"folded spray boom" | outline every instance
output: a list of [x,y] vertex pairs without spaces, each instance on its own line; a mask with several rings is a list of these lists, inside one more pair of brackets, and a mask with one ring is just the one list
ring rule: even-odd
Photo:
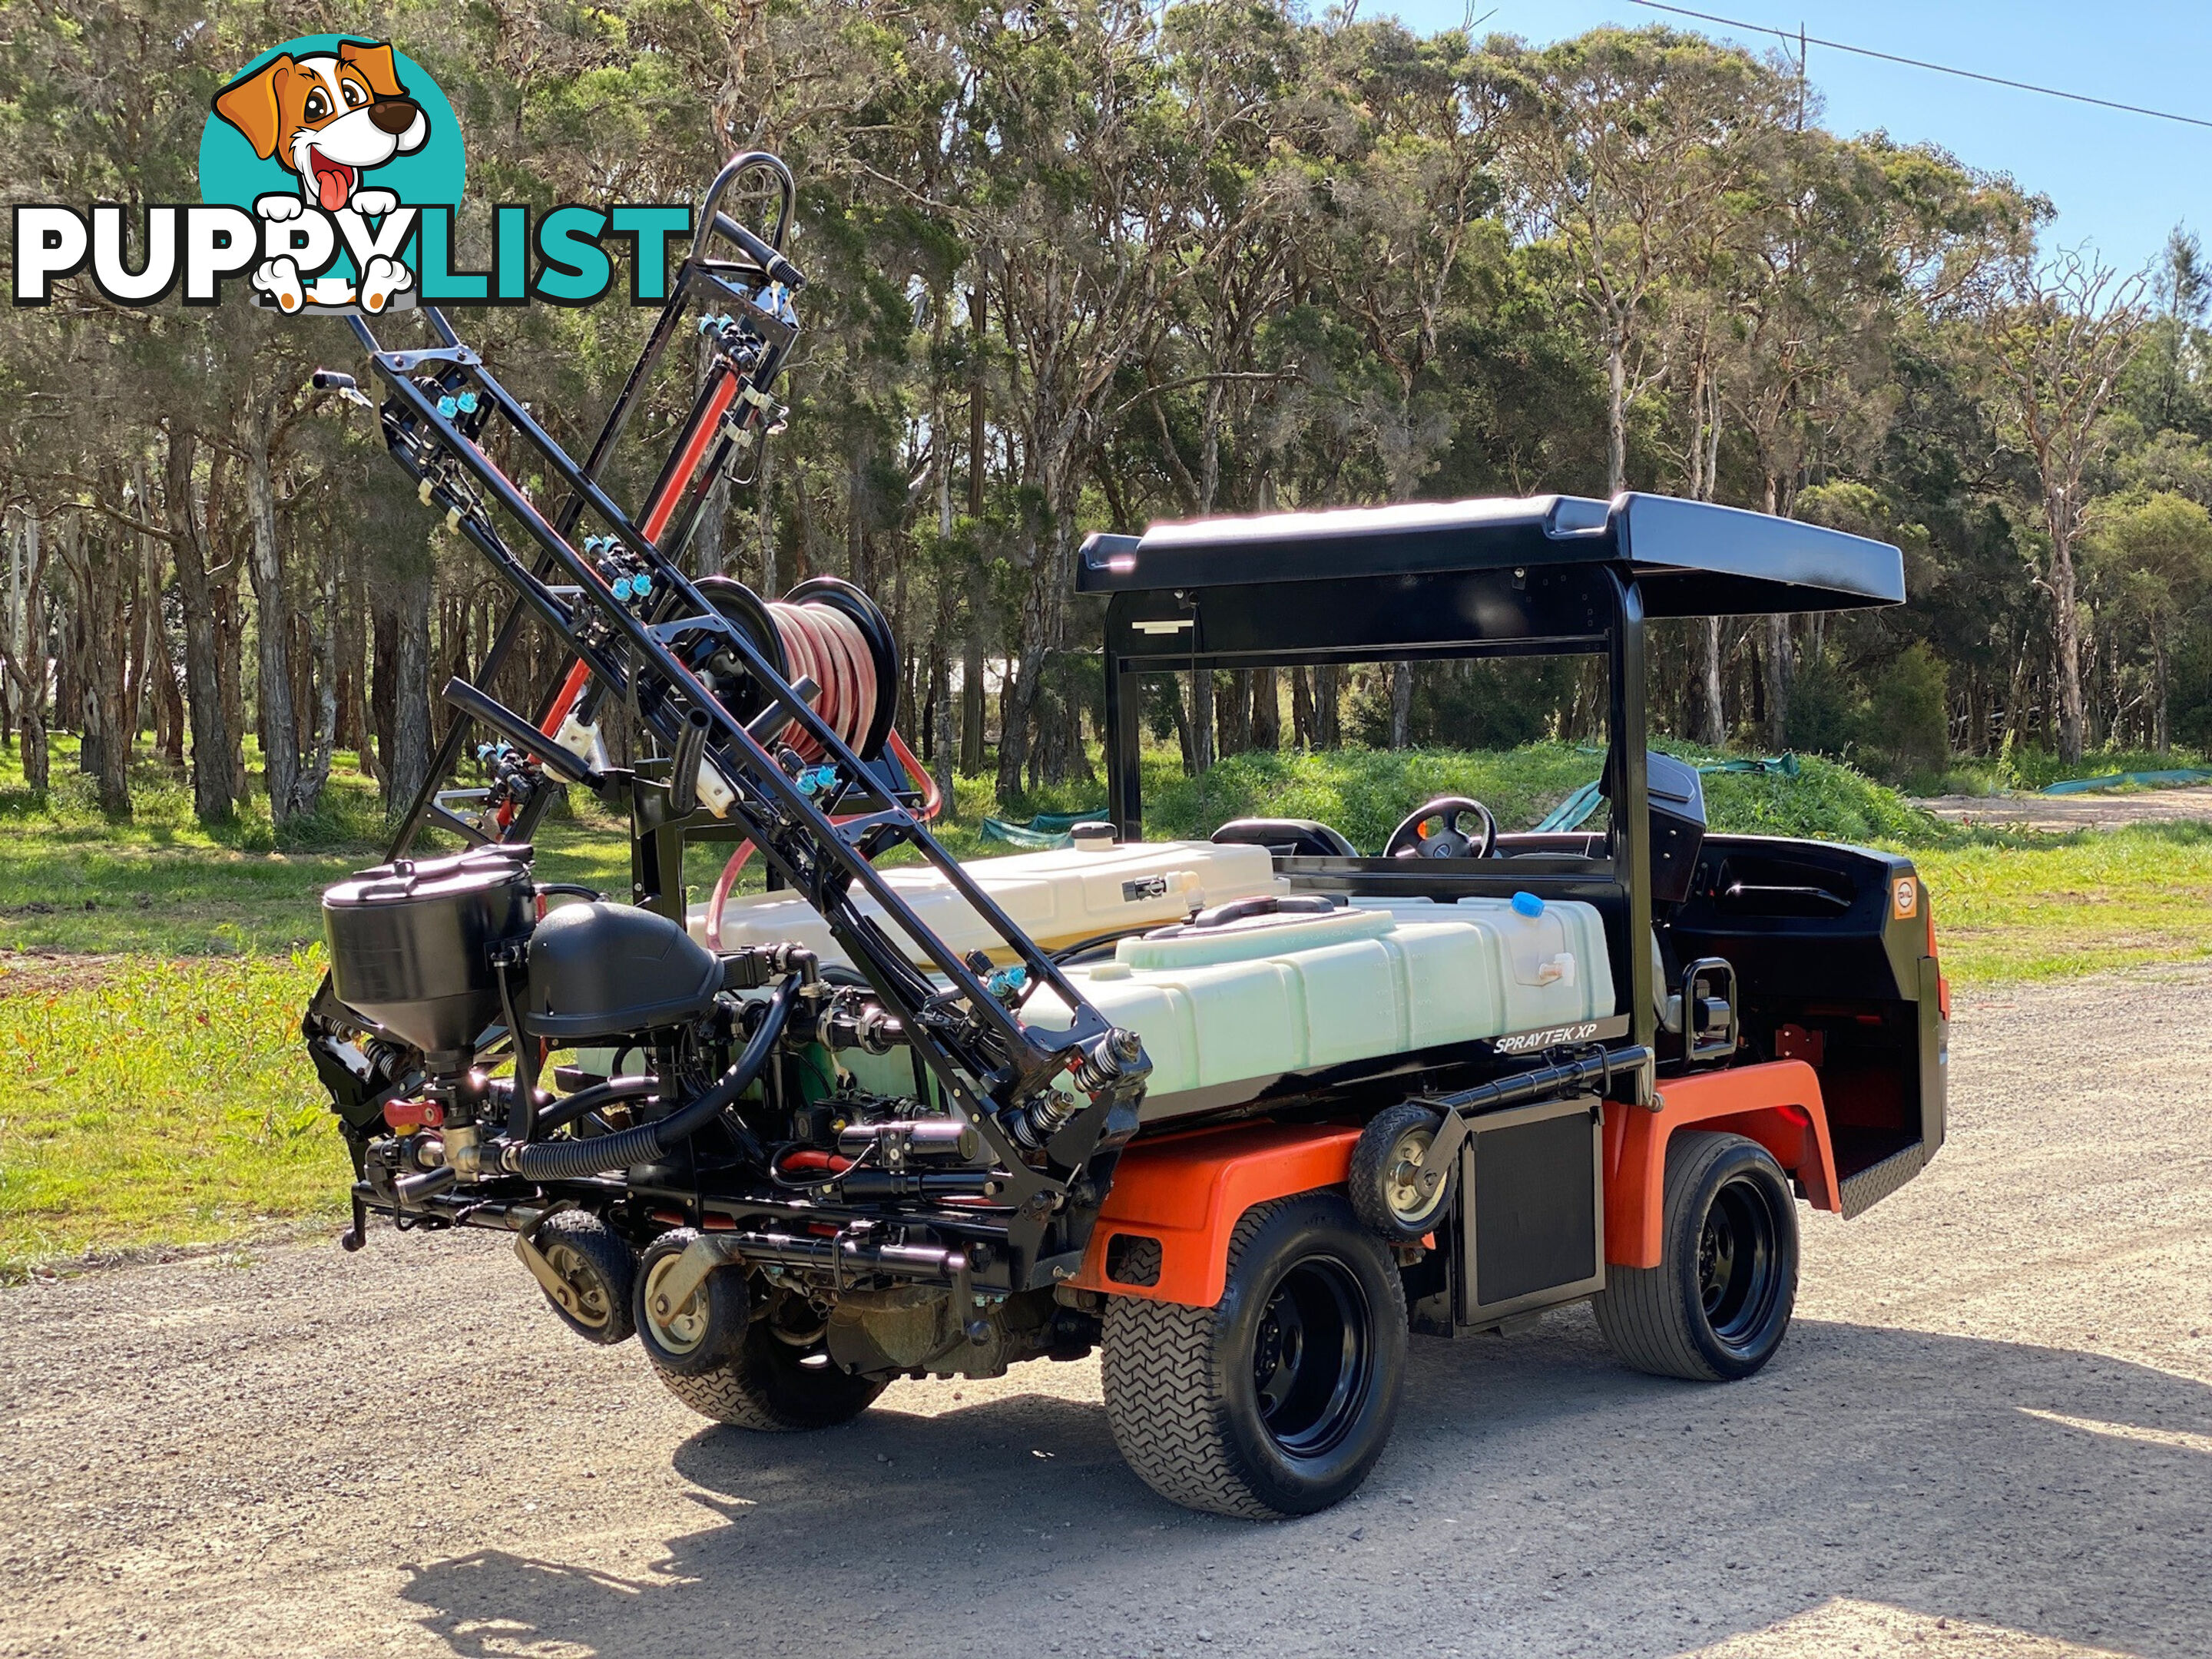
[[[401,860],[426,826],[481,844],[526,844],[551,798],[547,772],[630,809],[639,875],[633,896],[683,921],[683,885],[657,870],[669,834],[702,828],[742,843],[728,873],[751,851],[820,914],[937,1084],[1000,1163],[1006,1198],[1040,1230],[1090,1160],[1133,1134],[1146,1067],[1129,1036],[1115,1030],[935,840],[880,757],[888,744],[918,774],[890,727],[899,678],[896,647],[880,610],[850,584],[820,578],[767,604],[732,578],[687,576],[679,562],[718,477],[748,470],[783,417],[772,390],[799,333],[793,299],[805,279],[783,251],[794,198],[791,175],[777,158],[754,151],[730,161],[708,190],[692,246],[640,356],[586,460],[571,458],[432,307],[421,309],[435,342],[422,349],[389,349],[361,317],[351,322],[386,392],[379,413],[388,448],[420,493],[516,592],[516,600],[475,677],[447,689],[459,713],[390,851]],[[1036,1030],[991,986],[984,957],[955,954],[878,873],[876,860],[904,845],[960,893],[999,941],[990,957],[1019,963],[1074,1013],[1066,1030]],[[709,350],[708,368],[641,513],[630,514],[599,478],[653,368],[689,316]],[[487,690],[532,615],[562,642],[574,661],[532,718],[500,705]],[[668,759],[629,771],[610,765],[597,721],[609,698],[629,711]],[[778,198],[772,228],[756,234],[722,210],[733,184],[764,177]],[[471,726],[484,732],[488,790],[446,790]],[[515,457],[562,494],[550,514],[495,457]],[[1054,1082],[1072,1075],[1082,1094],[1073,1101]]]

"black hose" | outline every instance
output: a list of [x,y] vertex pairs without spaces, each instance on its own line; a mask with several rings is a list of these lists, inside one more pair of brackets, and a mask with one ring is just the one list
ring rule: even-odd
[[550,1134],[602,1108],[615,1103],[653,1097],[660,1091],[659,1080],[651,1076],[631,1076],[610,1079],[559,1099],[537,1113],[536,1122],[538,1134]]
[[697,1097],[666,1118],[607,1135],[586,1139],[533,1143],[507,1149],[501,1162],[510,1171],[533,1180],[574,1180],[656,1160],[713,1121],[753,1083],[781,1037],[801,983],[795,975],[784,980],[768,1001],[767,1013],[732,1067]]

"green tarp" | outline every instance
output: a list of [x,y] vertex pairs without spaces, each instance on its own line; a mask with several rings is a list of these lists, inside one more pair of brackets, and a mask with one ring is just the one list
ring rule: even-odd
[[1106,822],[1109,815],[1103,808],[1075,814],[1038,814],[1026,823],[1014,823],[988,817],[982,820],[981,833],[983,839],[996,841],[1025,850],[1048,850],[1073,845],[1072,829],[1078,823]]

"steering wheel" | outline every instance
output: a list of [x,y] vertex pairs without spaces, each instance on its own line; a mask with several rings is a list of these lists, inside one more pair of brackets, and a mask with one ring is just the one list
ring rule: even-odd
[[[1407,817],[1394,830],[1384,848],[1385,857],[1454,859],[1491,856],[1495,851],[1498,831],[1494,816],[1484,804],[1468,797],[1447,796],[1434,799]],[[1483,822],[1480,842],[1458,827],[1462,813],[1478,813]],[[1426,830],[1427,824],[1441,819],[1441,827],[1432,832]]]

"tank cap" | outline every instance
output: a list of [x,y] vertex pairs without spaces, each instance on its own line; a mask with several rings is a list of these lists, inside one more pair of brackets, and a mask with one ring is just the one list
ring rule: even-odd
[[1118,835],[1115,826],[1109,823],[1095,821],[1085,821],[1072,825],[1069,831],[1073,847],[1086,851],[1103,851],[1113,848],[1118,842]]
[[1543,900],[1536,895],[1524,890],[1514,892],[1510,900],[1511,907],[1517,915],[1531,919],[1542,915],[1545,908]]

